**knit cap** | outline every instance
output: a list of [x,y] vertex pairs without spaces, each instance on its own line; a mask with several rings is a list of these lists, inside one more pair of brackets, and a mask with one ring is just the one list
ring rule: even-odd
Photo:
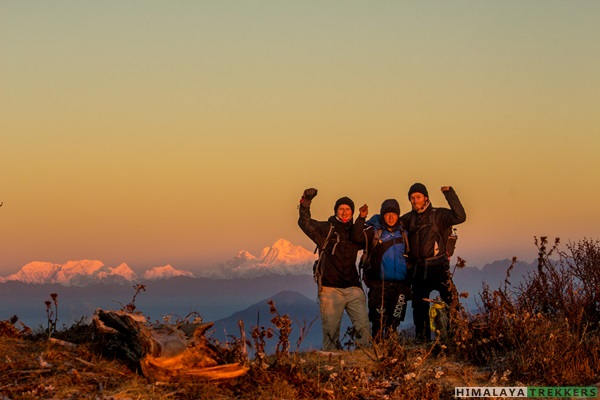
[[424,184],[418,183],[414,183],[410,188],[408,193],[408,197],[410,200],[410,196],[414,193],[420,193],[424,195],[424,196],[428,198],[428,192]]
[[334,212],[337,213],[338,208],[343,204],[348,205],[351,209],[352,213],[354,213],[354,203],[350,198],[346,197],[342,197],[336,201],[334,208]]
[[382,203],[380,213],[381,217],[388,213],[394,213],[398,215],[400,215],[400,207],[398,201],[394,199],[387,199]]

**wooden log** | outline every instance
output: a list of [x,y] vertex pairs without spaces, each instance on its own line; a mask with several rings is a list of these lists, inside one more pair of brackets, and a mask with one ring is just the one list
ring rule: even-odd
[[56,344],[63,347],[71,349],[75,349],[79,346],[78,345],[73,343],[64,341],[54,338],[50,338],[47,340],[51,343]]
[[120,356],[130,363],[140,367],[144,376],[155,381],[182,381],[200,377],[207,379],[225,379],[238,377],[246,373],[247,367],[237,364],[227,364],[221,359],[217,348],[208,342],[205,336],[206,331],[212,327],[213,323],[160,324],[150,325],[143,316],[122,311],[108,311],[97,309],[92,322],[95,332],[103,347],[114,354]]

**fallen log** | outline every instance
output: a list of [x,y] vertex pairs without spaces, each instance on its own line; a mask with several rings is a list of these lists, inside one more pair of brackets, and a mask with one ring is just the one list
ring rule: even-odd
[[54,344],[67,348],[71,349],[75,349],[79,346],[77,344],[65,341],[60,340],[55,338],[49,338],[48,341]]
[[221,359],[217,348],[208,342],[205,336],[206,331],[212,327],[213,323],[158,324],[152,325],[147,323],[146,318],[141,315],[129,313],[124,311],[108,311],[97,309],[92,320],[94,331],[100,343],[104,350],[122,358],[135,367],[139,366],[144,376],[155,381],[183,381],[195,378],[214,379],[226,379],[238,377],[246,373],[248,368],[237,363],[227,364]]

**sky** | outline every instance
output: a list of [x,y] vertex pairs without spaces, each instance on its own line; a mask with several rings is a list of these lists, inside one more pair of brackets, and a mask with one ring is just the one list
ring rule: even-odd
[[411,183],[425,183],[434,207],[448,207],[439,187],[453,186],[467,211],[467,221],[458,226],[457,254],[471,267],[514,256],[529,262],[537,256],[534,237],[560,237],[563,243],[600,238],[600,156],[600,2],[592,1],[352,1],[62,1],[45,2],[8,0],[0,2],[0,203],[0,276],[8,276],[33,260],[62,264],[71,260],[94,259],[114,267],[124,262],[137,272],[165,264],[192,271],[233,258],[242,249],[256,255],[281,237],[313,251],[315,245],[297,228],[298,202],[305,187],[320,190],[312,205],[313,218],[323,221],[333,214],[335,199],[349,195],[357,205],[368,204],[371,215],[377,213],[383,199],[398,198],[403,213],[411,209],[406,195]]

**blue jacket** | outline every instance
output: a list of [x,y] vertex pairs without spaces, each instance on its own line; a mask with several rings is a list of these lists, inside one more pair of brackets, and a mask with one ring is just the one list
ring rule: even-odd
[[[365,277],[369,280],[375,279],[385,281],[402,281],[408,278],[405,238],[403,234],[404,229],[400,221],[394,228],[389,228],[381,219],[379,214],[375,214],[365,223],[365,219],[360,217],[356,220],[352,230],[352,240],[367,247],[367,251],[370,252],[370,267],[364,271]],[[374,238],[379,235],[379,239],[374,243]]]

